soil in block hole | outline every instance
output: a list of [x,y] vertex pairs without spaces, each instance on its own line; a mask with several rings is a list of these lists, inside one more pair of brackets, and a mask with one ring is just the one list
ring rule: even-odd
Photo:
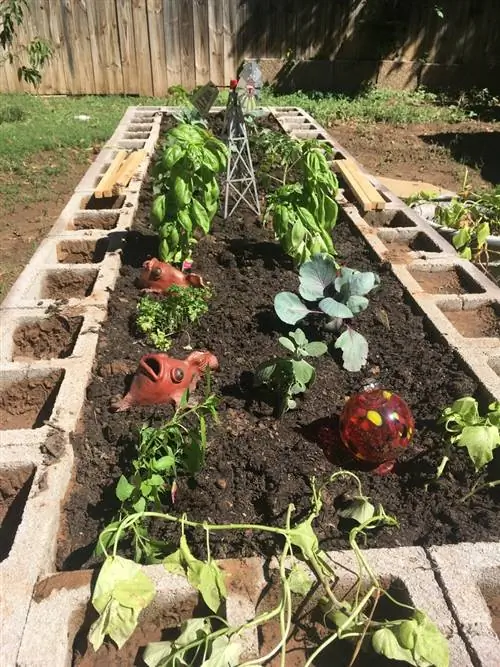
[[30,359],[40,359],[67,358],[72,352],[83,321],[83,317],[65,317],[61,315],[55,315],[50,317],[35,321],[31,321],[21,325],[15,330],[13,338],[14,342],[13,360]]
[[452,323],[462,336],[467,338],[484,337],[496,337],[500,336],[500,325],[498,315],[497,308],[488,305],[472,310],[443,311],[446,316]]
[[95,652],[92,646],[88,641],[89,630],[97,615],[90,605],[77,633],[73,645],[73,657],[72,666],[77,667],[132,667],[145,665],[142,656],[147,645],[153,642],[173,640],[179,635],[179,630],[183,621],[199,615],[203,616],[209,612],[205,608],[198,610],[202,613],[197,613],[198,596],[194,595],[174,602],[165,603],[165,609],[151,607],[145,610],[141,615],[138,626],[120,651],[113,642],[107,641]]
[[125,195],[97,198],[92,195],[89,197],[83,198],[80,203],[80,208],[86,210],[97,210],[118,209],[122,207],[125,200]]
[[55,271],[49,272],[45,280],[41,298],[48,299],[57,299],[82,298],[90,295],[97,277],[97,271],[78,272],[65,270],[67,271]]
[[381,212],[373,211],[369,211],[364,218],[366,222],[373,226],[380,227],[384,226],[386,227],[397,228],[416,227],[416,224],[402,211],[392,211],[388,212],[380,211]]
[[112,213],[95,212],[91,213],[84,213],[76,214],[69,226],[70,229],[80,230],[93,229],[105,229],[103,230],[113,229],[117,225],[119,217],[118,213]]
[[0,469],[0,563],[7,558],[11,550],[31,487],[35,471],[34,466],[27,465],[14,468]]
[[474,280],[458,267],[440,271],[425,271],[416,269],[412,269],[410,272],[413,277],[420,285],[424,291],[433,294],[456,294],[481,293],[485,291]]
[[57,394],[64,375],[64,371],[56,371],[48,375],[30,378],[4,385],[0,393],[0,430],[23,429],[32,429],[42,427],[44,422],[50,418]]
[[109,244],[107,237],[96,241],[84,240],[70,240],[60,242],[57,247],[57,258],[60,263],[72,264],[89,263],[97,263],[103,260]]

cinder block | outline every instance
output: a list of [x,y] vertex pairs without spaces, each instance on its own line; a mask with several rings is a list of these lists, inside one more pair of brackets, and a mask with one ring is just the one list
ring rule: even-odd
[[454,616],[475,664],[485,667],[498,667],[500,656],[500,640],[492,628],[491,617],[488,607],[488,599],[500,592],[500,545],[496,543],[476,543],[434,547],[427,550]]

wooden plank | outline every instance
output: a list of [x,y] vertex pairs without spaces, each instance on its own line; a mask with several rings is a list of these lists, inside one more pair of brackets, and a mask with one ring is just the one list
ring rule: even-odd
[[113,193],[113,188],[115,181],[117,175],[123,162],[127,156],[127,151],[123,150],[118,151],[104,175],[94,191],[94,197],[99,198],[110,197]]
[[163,0],[147,0],[147,8],[150,51],[150,58],[152,74],[153,92],[154,96],[165,96],[168,91],[165,42],[163,6]]
[[136,64],[138,80],[137,81],[137,92],[142,95],[154,96],[152,73],[152,66],[149,43],[148,20],[147,4],[146,0],[132,0],[133,25],[134,35]]
[[238,64],[237,55],[236,24],[237,18],[236,19],[237,3],[233,0],[223,0],[223,30],[224,52],[224,77],[225,85],[229,86],[230,80],[236,77]]
[[193,0],[192,4],[193,10],[193,31],[194,53],[195,75],[195,85],[198,86],[205,84],[210,80],[210,60],[209,43],[208,20],[208,4],[207,0]]
[[115,195],[121,194],[123,189],[127,187],[131,179],[134,175],[142,161],[146,158],[147,152],[143,149],[131,152],[128,156],[122,163],[118,171],[114,180],[113,193]]
[[126,94],[139,94],[139,74],[137,69],[136,48],[133,13],[132,0],[115,0],[117,14],[119,18],[118,23],[119,46],[120,58],[123,80],[123,92]]
[[179,14],[181,57],[181,73],[182,85],[187,91],[191,91],[196,85],[195,64],[194,39],[194,29],[193,0],[171,0],[178,3],[179,7]]
[[182,85],[180,36],[179,23],[179,10],[178,3],[170,0],[164,0],[164,25],[165,43],[167,82],[169,87]]
[[220,86],[227,85],[224,78],[224,43],[223,20],[224,13],[222,0],[208,0],[208,25],[209,47],[209,75],[210,79],[215,85]]
[[385,208],[385,201],[373,185],[369,181],[365,175],[360,171],[355,162],[349,159],[333,160],[334,169],[338,170],[351,189],[355,197],[361,205],[364,211],[375,210],[380,210]]

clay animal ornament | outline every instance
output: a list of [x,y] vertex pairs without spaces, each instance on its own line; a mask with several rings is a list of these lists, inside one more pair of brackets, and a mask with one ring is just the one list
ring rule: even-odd
[[202,373],[208,368],[212,370],[217,370],[219,366],[217,358],[209,352],[194,351],[184,360],[175,359],[163,353],[148,354],[141,358],[129,390],[125,396],[110,405],[113,411],[124,411],[134,406],[140,405],[145,406],[171,403],[178,406],[186,389],[191,391],[195,389]]
[[200,275],[193,273],[184,273],[169,264],[154,258],[144,262],[142,270],[137,282],[138,286],[146,291],[162,293],[174,285],[185,287],[191,286],[196,287],[205,287],[203,280]]

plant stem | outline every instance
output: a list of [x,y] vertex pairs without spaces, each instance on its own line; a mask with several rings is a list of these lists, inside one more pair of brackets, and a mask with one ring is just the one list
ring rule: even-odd
[[494,480],[496,481],[486,482],[480,485],[478,481],[475,483],[469,493],[462,497],[460,502],[464,502],[470,498],[477,493],[485,489],[489,488],[493,488],[500,485],[500,480]]

